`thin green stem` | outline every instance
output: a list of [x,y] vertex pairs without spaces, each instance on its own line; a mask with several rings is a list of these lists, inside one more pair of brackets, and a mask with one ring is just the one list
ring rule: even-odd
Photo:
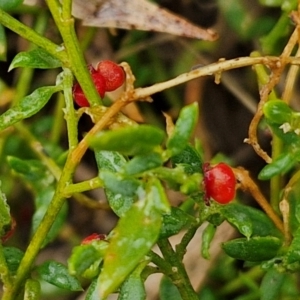
[[[173,249],[170,243],[167,239],[160,239],[157,243],[162,253],[164,258],[170,265],[171,269],[167,270],[166,274],[172,281],[177,288],[179,292],[184,300],[198,300],[198,297],[192,286],[182,262],[175,251]],[[165,274],[165,269],[164,272]]]
[[[19,102],[22,98],[26,96],[30,88],[34,72],[34,68],[24,68],[20,69],[20,74],[16,88],[16,92],[14,98],[13,104],[15,104]],[[38,15],[34,28],[35,32],[40,35],[44,34],[46,27],[47,27],[48,15],[44,10],[42,13]],[[36,46],[35,44],[31,43],[29,47],[29,51],[35,48]]]
[[52,55],[61,61],[63,65],[68,66],[69,62],[66,52],[62,47],[52,42],[46,38],[42,36],[29,27],[23,24],[11,16],[1,9],[0,10],[0,23],[4,26],[8,28],[22,37],[47,51]]
[[70,9],[70,1],[68,0],[66,5],[65,3],[63,9],[58,2],[54,0],[46,0],[53,17],[64,42],[64,46],[68,54],[70,62],[70,67],[79,83],[85,95],[92,106],[102,104],[98,93],[92,81],[82,52],[75,32],[74,23],[75,23],[68,10]]
[[14,126],[20,134],[20,135],[27,143],[33,151],[37,157],[41,160],[57,180],[59,179],[61,174],[61,170],[57,165],[54,160],[53,160],[48,156],[45,153],[43,145],[38,141],[35,137],[28,129],[28,128],[21,123],[16,123]]
[[63,84],[64,94],[66,106],[66,112],[67,112],[65,117],[67,121],[68,141],[69,145],[69,149],[71,150],[75,149],[78,143],[78,131],[77,127],[78,119],[74,108],[72,94],[72,87],[73,77],[72,73],[70,69],[64,69],[63,78]]
[[65,122],[63,117],[64,115],[63,111],[64,103],[64,97],[62,93],[58,93],[56,99],[55,108],[53,114],[53,119],[54,121],[51,129],[50,138],[51,143],[56,144],[58,144],[62,132],[62,128],[64,128],[64,122]]
[[[282,175],[276,175],[271,178],[270,183],[270,203],[273,209],[278,213],[279,213],[279,205],[281,190],[283,187],[283,180]],[[283,147],[283,143],[281,139],[274,135],[272,141],[272,161],[276,160],[276,159],[282,152]]]
[[[51,202],[40,224],[32,238],[30,243],[22,259],[18,268],[14,283],[11,289],[5,290],[3,295],[2,300],[12,300],[16,299],[16,295],[26,279],[29,273],[30,273],[31,267],[44,241],[45,237],[48,233],[60,210],[66,199],[61,196],[61,195],[66,183],[71,179],[72,175],[72,168],[65,168],[60,180],[57,185],[57,189]],[[66,166],[69,164],[67,162]]]
[[99,177],[95,177],[95,178],[85,181],[83,181],[79,183],[68,185],[64,190],[66,197],[75,193],[80,193],[86,191],[87,191],[98,188],[103,187],[103,183],[101,179]]
[[14,300],[30,271],[33,263],[44,241],[45,236],[47,235],[61,208],[65,201],[64,194],[64,189],[66,185],[70,184],[75,170],[75,166],[72,162],[72,153],[71,149],[75,148],[77,144],[77,123],[74,108],[71,104],[72,100],[70,94],[71,94],[72,74],[69,69],[65,69],[63,77],[63,83],[66,101],[66,117],[69,137],[68,138],[70,151],[66,163],[59,179],[55,193],[51,202],[39,226],[34,234],[18,268],[13,287],[4,291],[2,300]]
[[[244,281],[242,277],[239,276],[235,279],[230,281],[225,285],[221,288],[220,293],[220,297],[221,295],[224,296],[229,294],[236,293],[240,288],[241,290],[244,286]],[[265,273],[261,268],[260,266],[258,266],[251,268],[249,271],[244,274],[244,278],[246,275],[247,277],[252,279],[253,280],[257,280],[261,278],[264,274]]]
[[176,251],[179,259],[182,260],[186,252],[187,245],[188,245],[191,240],[194,236],[199,226],[197,223],[197,226],[194,226],[190,227],[183,237],[181,241],[177,246],[176,244]]

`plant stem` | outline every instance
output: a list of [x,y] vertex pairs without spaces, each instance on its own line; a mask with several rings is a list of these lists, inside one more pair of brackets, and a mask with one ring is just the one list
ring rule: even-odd
[[176,251],[179,259],[182,260],[186,252],[187,245],[188,245],[191,240],[194,236],[199,226],[199,224],[198,224],[195,226],[190,227],[183,237],[181,241],[177,246],[176,244]]
[[91,190],[92,189],[103,187],[103,183],[101,179],[99,177],[95,177],[95,178],[85,181],[83,181],[79,183],[69,185],[63,190],[67,198],[69,194],[70,195],[71,195],[75,193],[78,193]]
[[234,172],[235,176],[237,180],[240,184],[242,189],[251,193],[251,194],[257,202],[266,213],[273,222],[278,229],[284,234],[285,232],[282,220],[280,218],[276,213],[272,207],[263,195],[260,190],[256,184],[249,175],[248,171],[245,170],[241,168],[232,168]]
[[69,57],[70,67],[79,83],[83,91],[89,102],[93,106],[102,104],[98,93],[92,81],[82,52],[75,32],[74,23],[74,19],[71,15],[71,5],[72,1],[69,0],[63,1],[63,7],[61,7],[58,1],[52,0],[46,0],[46,1],[62,37],[64,45]]
[[46,38],[40,35],[29,27],[23,24],[11,16],[1,9],[0,10],[0,23],[4,26],[8,28],[22,37],[47,51],[53,56],[60,60],[64,65],[68,66],[68,59],[67,55],[65,51],[61,46],[57,45]]
[[157,243],[163,255],[165,260],[169,263],[170,267],[168,270],[164,270],[165,275],[166,275],[172,280],[173,284],[177,287],[179,292],[184,300],[198,300],[198,297],[191,284],[183,264],[177,254],[173,249],[170,243],[167,239],[160,239]]
[[4,291],[2,300],[15,300],[19,290],[23,284],[31,269],[31,267],[47,235],[61,208],[65,201],[64,194],[64,189],[66,185],[70,184],[75,168],[74,164],[72,164],[71,155],[72,157],[72,150],[77,146],[77,120],[76,118],[72,99],[70,95],[71,94],[72,74],[69,69],[65,69],[63,79],[63,83],[66,101],[66,111],[67,109],[66,117],[68,129],[68,138],[70,151],[65,165],[57,184],[57,187],[55,193],[41,222],[33,236],[23,257],[19,266],[12,288]]

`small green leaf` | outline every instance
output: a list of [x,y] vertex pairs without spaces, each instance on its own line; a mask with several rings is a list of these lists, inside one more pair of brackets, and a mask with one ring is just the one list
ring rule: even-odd
[[4,27],[3,27],[1,23],[0,26],[0,61],[6,61],[7,49],[7,44],[6,35]]
[[[54,193],[54,187],[51,186],[46,189],[40,192],[36,198],[35,201],[36,210],[33,216],[32,225],[32,232],[35,232],[37,228],[41,222],[44,216],[53,197]],[[44,237],[43,245],[41,246],[43,247],[55,238],[58,234],[66,219],[68,210],[68,206],[67,203],[65,203],[58,214],[51,228],[47,234],[48,235]]]
[[13,247],[5,247],[3,248],[4,254],[8,268],[11,274],[15,274],[24,255],[24,254],[20,249]]
[[140,125],[138,126],[121,128],[119,129],[107,131],[103,131],[99,133],[95,136],[89,139],[89,144],[97,150],[117,151],[125,155],[133,155],[144,154],[151,151],[162,143],[164,139],[165,135],[163,131],[155,127],[147,125]]
[[[126,162],[125,158],[120,154],[116,152],[110,151],[95,151],[95,155],[98,168],[99,172],[108,171],[115,172],[119,172],[124,166]],[[128,210],[129,210],[133,202],[133,197],[123,196],[119,193],[115,193],[107,188],[105,188],[105,193],[110,206],[116,215],[121,216]]]
[[182,165],[183,166],[186,173],[189,174],[197,173],[202,172],[202,159],[200,155],[196,149],[190,145],[188,144],[180,153],[172,157],[171,158],[172,164],[176,166],[178,165]]
[[264,105],[263,110],[264,114],[267,119],[273,123],[278,124],[282,124],[288,122],[288,124],[291,120],[293,111],[286,102],[285,102],[281,100],[270,100]]
[[87,292],[85,300],[99,300],[99,288],[98,279],[94,279],[96,280],[93,280],[88,289]]
[[160,283],[159,292],[159,299],[162,300],[182,300],[182,298],[177,288],[173,283],[168,277],[164,276],[161,281]]
[[5,230],[10,228],[11,221],[10,210],[9,204],[8,206],[7,201],[5,194],[2,191],[1,184],[2,184],[0,180],[0,238],[4,236],[8,230]]
[[294,165],[296,161],[293,154],[290,152],[285,152],[281,154],[274,160],[269,164],[264,167],[260,172],[258,176],[259,180],[268,180],[275,176],[279,174],[284,174],[290,170]]
[[5,112],[0,116],[0,131],[22,120],[30,117],[35,114],[43,108],[46,104],[52,95],[54,93],[60,90],[60,87],[54,86],[49,86],[47,87],[42,87],[37,89],[31,94],[22,99],[17,105],[12,107]]
[[204,230],[203,229],[202,238],[202,242],[201,251],[202,257],[206,259],[210,259],[210,255],[209,251],[211,242],[215,234],[216,230],[216,226],[210,223],[208,223],[208,224]]
[[102,170],[99,175],[99,176],[104,183],[105,188],[115,194],[119,194],[122,196],[128,197],[132,197],[136,194],[137,190],[140,185],[139,181],[134,178],[130,177],[126,177],[109,171],[106,171]]
[[170,213],[164,214],[163,215],[163,220],[160,234],[160,238],[167,238],[174,235],[178,233],[183,229],[189,226],[196,224],[196,219],[179,208],[175,207],[171,207],[171,209]]
[[77,246],[73,248],[72,253],[68,261],[68,268],[71,275],[74,275],[86,277],[91,275],[92,269],[91,272],[87,272],[89,268],[95,269],[93,267],[99,268],[99,265],[103,258],[106,250],[108,246],[108,243],[104,241],[97,241],[97,246],[93,243],[90,244]]
[[236,259],[240,259],[240,260],[257,262],[271,259],[275,257],[279,249],[282,244],[281,240],[277,238],[268,236],[269,237],[254,237],[249,239],[245,238],[240,238],[229,241],[222,244],[222,247],[227,254],[232,257]]
[[112,235],[104,260],[103,268],[98,279],[100,294],[100,298],[106,298],[109,294],[117,289],[131,272],[135,269],[138,264],[145,256],[155,243],[159,235],[162,220],[161,216],[149,195],[146,194],[146,199],[142,199],[131,207],[120,219],[117,225],[114,229]]
[[182,151],[184,150],[188,143],[191,137],[197,121],[198,117],[198,105],[196,102],[183,108],[180,113],[174,129],[167,141],[167,147],[170,151],[172,156],[178,155]]
[[31,183],[34,188],[38,191],[40,191],[46,188],[53,183],[54,183],[55,179],[54,177],[42,162],[38,160],[29,160],[21,159],[12,156],[8,156],[7,159],[8,163],[12,170],[22,177],[26,179],[26,181]]
[[286,274],[281,272],[281,273],[276,270],[275,268],[271,268],[270,271],[269,269],[263,278],[262,281],[260,288],[260,300],[272,300],[279,299],[278,295],[279,296],[282,285],[286,276]]
[[24,297],[23,300],[39,300],[40,298],[41,291],[40,282],[36,280],[31,279],[27,279],[25,285]]
[[146,260],[143,262],[132,272],[121,286],[119,295],[118,300],[142,300],[146,299],[146,293],[144,283],[141,277],[141,273],[145,267],[145,266],[150,262]]
[[170,213],[170,204],[166,195],[164,188],[159,180],[154,177],[152,177],[148,182],[148,186],[146,187],[147,193],[147,198],[151,199],[152,204],[153,206],[158,212],[163,213]]
[[16,55],[11,63],[9,67],[9,71],[10,71],[15,68],[20,67],[24,67],[41,69],[45,69],[56,68],[61,67],[61,63],[58,59],[54,57],[45,50],[41,48],[36,48],[36,49],[26,52],[21,52]]
[[299,263],[300,259],[300,226],[295,233],[291,244],[286,254],[286,262],[287,264],[291,264],[298,261]]
[[240,205],[233,204],[229,204],[227,205],[222,207],[221,210],[222,214],[228,222],[235,226],[239,231],[242,234],[248,238],[252,235],[252,221],[248,215],[243,211],[243,207]]
[[135,157],[128,162],[124,167],[124,173],[128,175],[134,175],[145,172],[146,171],[151,170],[160,166],[162,166],[163,162],[161,155],[155,152],[147,154],[135,156]]
[[4,10],[5,11],[9,11],[16,8],[22,3],[23,3],[23,0],[1,0],[0,3],[0,8]]
[[[232,203],[227,205],[229,211],[230,207],[234,207],[233,210],[234,211],[238,214],[248,215],[246,216],[247,220],[251,219],[252,227],[252,236],[275,236],[280,238],[282,237],[282,233],[278,230],[274,224],[266,214],[260,210],[252,207],[236,203]],[[225,207],[221,207],[222,210]]]
[[74,277],[69,274],[67,267],[62,264],[55,261],[46,261],[41,265],[37,267],[37,271],[38,273],[40,278],[47,282],[63,289],[66,289],[72,291],[81,291],[83,290],[81,286],[79,281]]

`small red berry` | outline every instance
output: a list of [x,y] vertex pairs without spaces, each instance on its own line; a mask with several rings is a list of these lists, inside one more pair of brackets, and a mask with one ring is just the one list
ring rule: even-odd
[[106,91],[113,91],[122,86],[125,80],[125,73],[122,67],[121,67],[117,64],[109,60],[104,60],[102,61],[101,61],[97,64],[96,69],[105,79],[106,83]]
[[104,240],[106,237],[106,235],[104,234],[93,233],[82,240],[81,245],[83,245],[90,244],[92,241],[97,240]]
[[226,204],[233,200],[235,196],[235,192],[236,180],[235,176],[232,170],[229,166],[224,163],[220,163],[212,167],[208,164],[204,164],[203,168],[204,172],[204,180],[205,196],[205,200],[206,204],[209,204],[209,199],[212,198],[219,203]]
[[[90,72],[91,72],[91,76],[97,91],[98,91],[99,95],[103,98],[105,94],[105,89],[106,85],[104,77],[100,74],[94,70],[89,68]],[[88,101],[85,96],[81,87],[78,83],[75,83],[73,87],[73,97],[78,106],[83,107],[88,107],[90,106]]]

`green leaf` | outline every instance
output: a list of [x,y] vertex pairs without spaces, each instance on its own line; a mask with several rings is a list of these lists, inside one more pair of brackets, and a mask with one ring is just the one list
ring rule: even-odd
[[264,114],[267,119],[273,123],[278,124],[282,124],[288,122],[288,124],[291,120],[293,111],[286,102],[285,102],[281,100],[270,100],[264,105],[263,110]]
[[81,286],[79,281],[74,277],[69,274],[67,267],[62,264],[55,261],[46,261],[41,265],[37,267],[37,271],[41,279],[60,288],[72,291],[81,291],[83,290]]
[[134,175],[157,168],[157,167],[162,166],[163,162],[163,160],[160,154],[155,152],[147,154],[141,155],[136,156],[127,163],[124,167],[124,173],[128,175]]
[[99,300],[99,288],[98,279],[94,279],[96,280],[93,280],[88,289],[87,292],[85,300]]
[[5,235],[8,229],[10,229],[11,219],[10,212],[10,208],[8,204],[7,205],[7,200],[5,195],[2,191],[1,184],[2,184],[0,180],[0,237],[6,236]]
[[[236,203],[232,203],[227,205],[229,210],[231,206],[235,208],[232,209],[238,214],[242,214],[247,215],[247,219],[250,219],[252,224],[252,236],[274,236],[280,238],[282,237],[282,233],[278,230],[274,224],[266,214],[260,210],[252,207]],[[221,207],[222,210],[225,207]]]
[[17,8],[22,2],[23,4],[23,0],[1,0],[0,3],[0,8],[6,11],[7,11]]
[[36,280],[31,279],[27,279],[25,284],[24,299],[22,300],[39,300],[40,298],[41,291],[40,282]]
[[298,148],[300,143],[300,137],[293,131],[284,132],[284,130],[279,126],[281,125],[270,122],[267,119],[267,122],[271,129],[273,133],[274,134],[282,140],[286,146],[291,146],[294,148]]
[[150,262],[146,260],[140,264],[128,277],[121,286],[119,295],[118,300],[142,300],[146,299],[146,293],[144,283],[141,277],[141,273],[146,265]]
[[282,285],[286,276],[285,274],[281,272],[281,273],[276,270],[275,268],[271,268],[270,271],[269,269],[263,278],[262,281],[260,288],[260,300],[272,300],[279,299],[279,296]]
[[197,150],[195,148],[188,144],[180,153],[172,157],[171,158],[172,164],[176,166],[178,165],[182,165],[183,166],[186,173],[189,174],[197,173],[202,172],[202,164],[203,162],[201,157]]
[[11,274],[16,274],[17,270],[22,259],[24,255],[23,251],[20,250],[20,249],[13,247],[4,247],[3,250],[7,265],[9,270]]
[[[118,172],[122,169],[126,162],[125,158],[120,154],[116,152],[110,151],[95,151],[95,156],[99,172],[107,171]],[[105,193],[110,206],[114,212],[117,216],[121,216],[128,210],[129,210],[132,205],[133,201],[133,197],[123,196],[119,193],[115,193],[107,188],[105,188]]]
[[[33,216],[32,225],[32,232],[35,232],[37,228],[41,222],[44,216],[53,197],[54,193],[54,187],[51,186],[46,189],[40,192],[36,198],[35,201],[36,210]],[[47,236],[44,237],[44,241],[42,247],[43,247],[53,240],[58,234],[66,219],[67,216],[68,206],[66,202],[62,207],[55,220],[52,226],[47,235]]]
[[21,159],[12,156],[8,156],[7,161],[11,169],[28,182],[30,182],[36,191],[40,191],[46,188],[53,183],[54,183],[55,179],[54,177],[42,162],[38,160],[29,160]]
[[185,149],[191,137],[197,121],[198,117],[198,105],[195,101],[193,104],[186,106],[182,109],[180,113],[174,129],[167,141],[167,149],[171,152],[171,156],[177,155]]
[[182,298],[177,288],[173,283],[168,277],[164,276],[161,281],[160,283],[159,294],[159,299],[162,300],[171,300],[169,299],[176,300],[182,300]]
[[210,247],[211,242],[215,234],[216,230],[216,226],[210,223],[208,223],[208,224],[204,230],[203,229],[202,238],[202,242],[201,251],[202,257],[206,259],[210,259],[209,249]]
[[[107,241],[97,241],[90,244],[77,246],[73,248],[72,253],[68,261],[68,268],[71,275],[84,276],[82,277],[88,278],[86,277],[92,278],[94,274],[99,272],[99,265],[103,258],[108,245]],[[91,268],[91,270],[88,269]]]
[[137,190],[140,185],[139,181],[132,177],[127,177],[108,171],[106,171],[102,170],[99,175],[99,176],[104,183],[105,188],[115,194],[118,194],[125,197],[132,197],[137,194]]
[[0,131],[24,119],[28,118],[32,116],[42,109],[46,104],[52,95],[54,93],[60,90],[60,87],[54,86],[49,86],[47,87],[42,87],[37,89],[31,94],[22,99],[17,105],[12,107],[5,112],[0,116]]
[[170,213],[164,214],[162,215],[163,219],[160,235],[160,238],[167,238],[174,235],[178,233],[183,229],[192,225],[196,224],[196,219],[179,208],[175,207],[171,207],[171,209]]
[[160,214],[152,198],[151,199],[152,194],[150,191],[150,195],[146,195],[146,199],[142,199],[131,207],[120,219],[117,225],[114,229],[111,236],[112,236],[104,260],[103,268],[98,280],[100,292],[100,298],[106,298],[109,294],[117,289],[126,278],[136,267],[152,247],[155,243],[159,235],[162,219]]
[[244,212],[243,208],[244,207],[238,204],[228,204],[230,205],[223,206],[221,209],[222,214],[228,222],[235,226],[241,234],[242,234],[248,238],[252,235],[252,221],[248,214]]
[[300,226],[295,233],[291,244],[290,247],[289,247],[285,257],[286,261],[287,264],[291,264],[298,261],[299,263],[300,259]]
[[0,61],[6,61],[7,49],[7,44],[6,35],[4,27],[3,27],[1,23],[0,26]]
[[165,135],[163,131],[155,127],[148,125],[141,125],[133,127],[127,127],[114,130],[107,131],[103,131],[88,140],[91,147],[97,150],[117,151],[125,155],[133,155],[144,154],[151,151],[162,143],[164,139]]
[[240,260],[257,262],[271,259],[275,257],[279,249],[282,244],[281,240],[277,238],[268,236],[269,237],[254,237],[249,239],[245,238],[240,238],[229,241],[222,244],[223,250],[230,256],[236,259],[240,259]]
[[24,67],[41,69],[45,69],[56,68],[61,67],[61,63],[58,59],[54,57],[45,50],[41,48],[34,48],[36,49],[26,52],[21,52],[16,55],[12,61],[9,67],[9,71],[10,71],[15,68],[20,67]]
[[274,160],[269,164],[264,167],[260,172],[258,176],[259,180],[268,180],[275,176],[279,174],[284,174],[290,170],[294,165],[296,161],[293,154],[290,152],[285,152],[281,154]]

